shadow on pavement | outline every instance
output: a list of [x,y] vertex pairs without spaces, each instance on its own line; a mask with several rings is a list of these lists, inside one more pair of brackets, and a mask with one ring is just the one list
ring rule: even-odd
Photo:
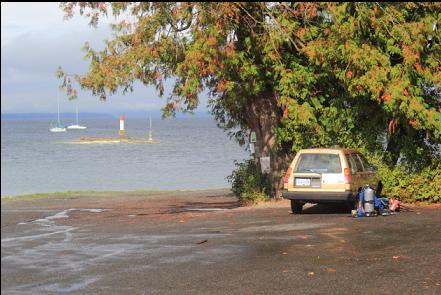
[[226,201],[224,202],[187,202],[179,204],[174,205],[167,208],[166,212],[162,213],[179,213],[195,211],[210,211],[225,210],[232,209],[240,207],[240,201]]
[[302,214],[350,214],[350,210],[348,209],[347,205],[343,204],[334,203],[331,203],[327,204],[316,204],[310,207],[306,208],[303,209]]

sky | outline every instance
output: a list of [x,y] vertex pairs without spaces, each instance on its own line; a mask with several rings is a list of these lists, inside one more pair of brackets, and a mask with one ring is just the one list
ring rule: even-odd
[[[82,50],[84,44],[87,40],[93,49],[99,49],[103,47],[103,40],[111,37],[111,32],[109,24],[116,20],[111,16],[107,19],[102,19],[96,29],[88,25],[88,20],[77,13],[71,20],[63,20],[63,12],[59,7],[59,3],[7,3],[1,2],[1,113],[50,113],[57,112],[57,95],[60,95],[60,112],[74,112],[76,102],[68,100],[65,94],[58,90],[60,82],[55,76],[56,69],[59,65],[68,73],[83,73],[87,71],[88,64],[83,58],[84,54]],[[160,98],[153,87],[146,87],[137,83],[133,93],[124,94],[118,93],[108,97],[104,103],[87,91],[79,91],[78,103],[80,112],[116,114],[114,113],[134,112],[159,113],[161,108],[165,105],[165,98]],[[198,113],[207,114],[206,102],[207,98],[203,96]],[[169,81],[166,85],[166,91],[172,87]]]

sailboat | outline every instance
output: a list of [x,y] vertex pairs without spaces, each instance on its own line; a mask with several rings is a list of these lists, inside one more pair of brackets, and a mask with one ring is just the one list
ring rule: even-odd
[[77,101],[76,108],[76,125],[69,125],[67,128],[67,129],[72,130],[82,130],[87,128],[88,127],[79,125],[78,120],[78,103]]
[[50,129],[48,130],[51,132],[66,132],[66,128],[62,123],[61,125],[60,116],[60,108],[59,99],[59,95],[57,92],[57,97],[58,113],[58,117],[57,115],[58,120],[56,124],[52,124]]

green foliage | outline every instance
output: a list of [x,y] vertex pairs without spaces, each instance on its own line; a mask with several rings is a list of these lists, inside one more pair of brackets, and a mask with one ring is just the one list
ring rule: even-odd
[[243,202],[247,204],[252,203],[250,204],[256,203],[260,201],[265,201],[269,200],[268,191],[269,184],[265,176],[261,172],[260,168],[254,160],[250,159],[243,162],[235,162],[236,168],[231,175],[227,176],[227,180],[232,184],[232,190],[235,195]]
[[440,35],[436,34],[441,18],[441,8],[440,4],[420,3],[401,3],[397,4],[379,3],[327,3],[314,6],[320,11],[330,16],[331,20],[306,25],[305,30],[315,32],[319,26],[321,34],[304,39],[304,46],[295,57],[284,55],[285,64],[275,69],[281,73],[280,83],[276,86],[287,112],[277,130],[279,144],[290,143],[293,153],[304,147],[325,147],[333,145],[367,149],[370,153],[383,154],[384,160],[393,168],[401,158],[401,163],[406,169],[421,170],[439,157],[441,128],[440,112],[441,106],[440,45]]
[[418,172],[413,172],[400,165],[391,168],[384,164],[379,158],[370,160],[379,168],[378,172],[384,185],[382,194],[387,197],[394,198],[407,202],[425,202],[432,203],[441,202],[441,162],[434,163]]

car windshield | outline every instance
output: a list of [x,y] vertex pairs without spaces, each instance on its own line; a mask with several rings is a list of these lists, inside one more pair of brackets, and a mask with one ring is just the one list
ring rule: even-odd
[[341,173],[342,169],[341,170],[340,158],[338,154],[301,154],[298,163],[296,167],[295,172],[304,172],[325,173]]

